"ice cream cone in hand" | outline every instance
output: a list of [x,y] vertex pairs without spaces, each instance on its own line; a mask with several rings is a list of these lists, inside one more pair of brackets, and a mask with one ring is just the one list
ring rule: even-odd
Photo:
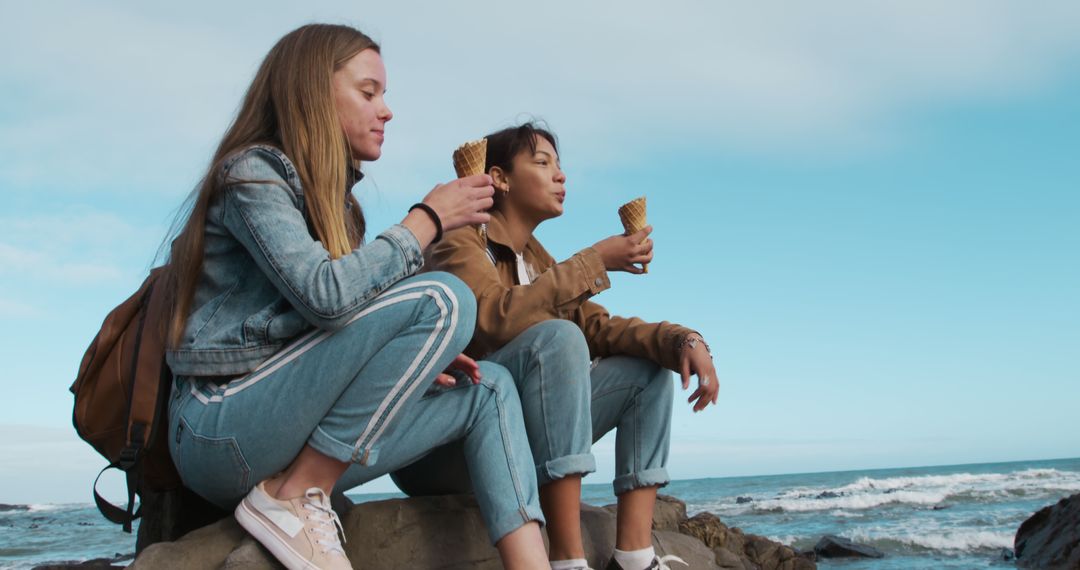
[[479,174],[485,173],[486,160],[487,142],[486,138],[481,139],[467,142],[460,146],[453,154],[453,161],[455,170],[459,178]]
[[[618,210],[619,216],[625,231],[629,235],[638,232],[647,226],[646,215],[646,197],[639,197],[621,206]],[[643,263],[643,272],[648,274],[648,265]]]

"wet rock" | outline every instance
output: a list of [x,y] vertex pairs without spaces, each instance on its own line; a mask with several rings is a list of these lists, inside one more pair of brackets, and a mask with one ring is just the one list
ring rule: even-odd
[[753,502],[753,498],[748,496],[740,496],[736,498],[736,504],[744,504]]
[[1063,568],[1076,569],[1080,568],[1080,494],[1075,494],[1037,512],[1029,518],[1019,527],[1014,542],[1014,548],[1017,566],[1024,568]]
[[831,491],[825,491],[819,494],[814,498],[821,499],[829,499],[838,498],[842,496],[841,494]]
[[0,512],[19,511],[29,511],[29,505],[13,504],[4,504],[0,503]]
[[714,514],[705,512],[690,518],[680,524],[680,532],[695,537],[714,550],[718,567],[733,569],[744,568],[748,570],[758,569],[805,570],[816,568],[814,561],[789,547],[760,536],[745,533],[737,527],[728,527]]
[[858,557],[861,558],[883,558],[884,554],[880,551],[870,546],[855,543],[848,539],[832,535],[824,535],[813,548],[818,557],[827,558]]
[[1012,561],[1015,559],[1015,555],[1012,549],[1006,548],[1002,548],[1000,552],[1000,559],[1004,561]]
[[[351,560],[363,562],[362,567],[388,568],[493,569],[502,567],[496,549],[490,544],[474,499],[466,494],[378,501],[353,506],[342,519],[347,541],[344,546]],[[815,568],[814,562],[790,548],[757,536],[744,534],[738,529],[729,529],[712,515],[708,515],[716,524],[702,526],[688,523],[702,518],[686,519],[686,505],[673,497],[661,496],[655,508],[653,542],[658,554],[679,556],[696,569],[755,570],[759,569],[802,570]],[[141,553],[130,568],[134,570],[169,568],[200,568],[257,569],[278,567],[272,557],[240,528],[231,516],[187,535],[176,541],[154,544]],[[584,544],[590,567],[604,568],[614,547],[615,529],[614,508],[582,505],[582,528]],[[700,536],[713,537],[713,544],[700,540]],[[722,534],[723,545],[715,539]]]

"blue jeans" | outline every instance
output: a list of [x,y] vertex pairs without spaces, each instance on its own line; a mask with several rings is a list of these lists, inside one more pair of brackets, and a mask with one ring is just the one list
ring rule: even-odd
[[[591,444],[616,428],[616,458],[614,490],[616,495],[641,487],[666,485],[670,480],[666,467],[670,444],[671,419],[674,390],[671,372],[648,360],[625,356],[602,358],[590,370],[589,353],[583,334],[573,322],[562,320],[551,320],[534,325],[486,359],[506,367],[514,378],[520,396],[526,429],[536,468],[536,477],[540,486],[568,475],[595,472],[595,460],[590,452]],[[472,472],[463,468],[464,456],[459,445],[451,445],[434,452],[418,463],[394,474],[395,481],[408,492],[419,494],[463,491],[468,489],[467,475]],[[438,473],[439,481],[432,481],[432,473]]]
[[432,381],[467,344],[475,323],[474,297],[459,279],[444,273],[429,273],[403,280],[375,298],[343,328],[335,332],[315,330],[303,335],[248,374],[219,385],[207,378],[177,377],[170,404],[170,451],[186,486],[224,509],[235,506],[254,485],[286,468],[306,444],[335,459],[353,463],[338,483],[345,490],[415,461],[434,448],[461,439],[471,474],[486,491],[476,496],[493,542],[531,520],[543,521],[517,394],[507,370],[488,362],[481,365],[482,383],[474,386],[466,379],[448,390],[433,386]]

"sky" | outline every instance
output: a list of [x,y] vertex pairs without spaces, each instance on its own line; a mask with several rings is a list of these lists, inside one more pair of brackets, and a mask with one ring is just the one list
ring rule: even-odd
[[[382,43],[392,111],[382,159],[363,167],[368,177],[354,189],[375,232],[397,222],[432,186],[454,178],[450,154],[459,143],[530,118],[541,119],[558,134],[568,189],[565,216],[540,226],[539,237],[560,260],[620,230],[616,208],[633,197],[647,195],[657,254],[647,276],[614,275],[612,288],[594,299],[618,314],[678,322],[701,331],[712,347],[721,383],[720,404],[694,415],[676,391],[670,470],[676,479],[1036,459],[1080,456],[1080,263],[1080,6],[1074,2],[920,1],[785,3],[622,2],[298,3],[0,2],[0,191],[0,351],[0,503],[89,502],[91,480],[105,462],[71,428],[71,385],[83,353],[107,312],[137,288],[180,206],[203,173],[261,59],[279,37],[300,25],[316,21],[352,24]],[[594,446],[600,468],[586,483],[611,481],[614,442],[608,437]],[[107,495],[121,497],[118,476],[105,484]],[[385,478],[361,490],[392,491]]]

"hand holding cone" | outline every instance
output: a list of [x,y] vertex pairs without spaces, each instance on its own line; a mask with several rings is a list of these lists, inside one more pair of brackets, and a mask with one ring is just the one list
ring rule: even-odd
[[454,167],[457,174],[458,178],[485,173],[487,144],[486,137],[478,140],[466,142],[453,152],[453,159]]
[[[635,199],[625,204],[618,209],[618,213],[624,229],[628,235],[635,233],[643,229],[647,225],[646,216],[646,199],[644,196]],[[648,274],[648,265],[643,263],[643,272]]]

